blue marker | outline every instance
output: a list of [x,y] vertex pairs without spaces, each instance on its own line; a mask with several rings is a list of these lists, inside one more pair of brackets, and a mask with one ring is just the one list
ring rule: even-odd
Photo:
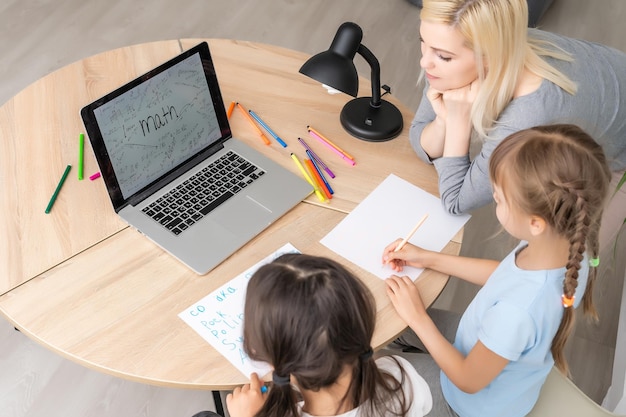
[[249,114],[271,135],[278,143],[284,147],[287,147],[287,145],[277,134],[272,131],[266,123],[262,121],[258,115],[251,110],[248,110]]
[[331,195],[335,193],[334,192],[330,185],[323,174],[321,169],[316,160],[313,156],[313,153],[308,150],[305,150],[306,154],[308,155],[311,160],[313,164],[315,169],[316,169],[320,176],[320,177],[328,189]]
[[261,393],[263,394],[267,393],[268,390],[267,386],[263,385],[261,388]]

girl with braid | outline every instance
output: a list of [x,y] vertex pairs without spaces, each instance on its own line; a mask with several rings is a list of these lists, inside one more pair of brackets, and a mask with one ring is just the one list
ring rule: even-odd
[[400,338],[397,343],[408,343],[418,347],[422,353],[405,354],[429,383],[435,403],[432,416],[524,416],[533,408],[545,379],[553,365],[567,375],[568,369],[563,350],[574,323],[574,309],[581,301],[585,312],[595,318],[592,293],[598,259],[598,235],[603,208],[608,192],[611,173],[601,147],[585,132],[573,125],[553,125],[526,129],[510,135],[495,149],[490,159],[489,168],[498,219],[504,229],[522,242],[501,262],[452,256],[428,251],[409,244],[394,253],[398,240],[385,248],[382,260],[400,273],[404,266],[431,268],[483,286],[460,319],[453,344],[443,335],[435,321],[441,314],[425,309],[416,286],[408,277],[391,276],[387,281],[387,292],[397,311],[414,332]]
[[379,417],[424,416],[432,407],[432,398],[426,382],[404,358],[395,356],[384,356],[374,359],[370,344],[375,325],[376,308],[373,296],[364,284],[346,269],[330,259],[300,254],[285,254],[257,270],[250,280],[247,289],[244,312],[244,350],[252,359],[267,362],[273,367],[272,382],[267,390],[257,375],[252,373],[251,382],[227,395],[227,405],[230,417],[261,417],[340,416]]

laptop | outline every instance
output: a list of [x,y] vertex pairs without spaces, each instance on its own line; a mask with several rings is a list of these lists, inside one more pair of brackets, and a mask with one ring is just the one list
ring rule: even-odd
[[205,274],[290,210],[312,192],[312,187],[304,180],[232,136],[208,44],[203,42],[81,109],[81,116],[115,212],[130,225],[199,274]]

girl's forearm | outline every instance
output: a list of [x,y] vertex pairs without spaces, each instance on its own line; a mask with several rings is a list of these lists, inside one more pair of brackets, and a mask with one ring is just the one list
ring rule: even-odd
[[461,389],[465,388],[458,383],[463,379],[460,372],[463,368],[464,357],[441,333],[429,316],[426,313],[424,316],[415,318],[409,325],[420,339],[437,364],[441,369],[455,385]]
[[482,286],[497,267],[500,262],[492,260],[466,257],[445,254],[437,252],[430,252],[424,264],[425,267],[450,275],[457,277],[471,283]]
[[454,385],[464,392],[472,394],[477,392],[486,387],[505,367],[508,361],[487,349],[479,340],[466,357],[450,343],[440,332],[428,315],[425,314],[411,321],[410,326],[422,342],[437,364]]

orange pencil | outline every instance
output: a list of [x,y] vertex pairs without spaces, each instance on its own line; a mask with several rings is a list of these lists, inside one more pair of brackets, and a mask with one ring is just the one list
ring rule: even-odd
[[398,244],[394,250],[394,252],[397,252],[403,248],[404,246],[408,241],[414,235],[417,230],[424,222],[427,218],[429,214],[425,214],[419,221],[406,237],[400,242]]
[[231,102],[227,111],[227,118],[230,119],[232,112],[235,106],[235,101]]
[[354,161],[356,159],[342,149],[327,138],[310,126],[307,126],[307,129],[311,131],[321,138],[338,151],[345,156],[350,159]]
[[328,199],[332,199],[332,196],[323,180],[321,178],[319,174],[313,164],[311,160],[305,158],[304,161],[306,165],[306,166],[310,172],[312,177],[318,184],[320,188],[324,193]]
[[261,138],[267,146],[271,144],[269,140],[263,133],[246,110],[245,110],[241,104],[237,102],[236,105],[248,120],[252,126],[256,129]]

